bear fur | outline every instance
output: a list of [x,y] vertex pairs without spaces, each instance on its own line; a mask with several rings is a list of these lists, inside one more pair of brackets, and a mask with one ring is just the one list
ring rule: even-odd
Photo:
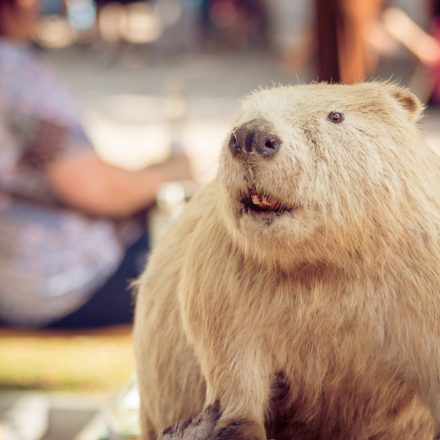
[[[422,142],[417,123],[423,108],[411,91],[391,83],[370,82],[353,85],[312,84],[259,90],[245,99],[233,130],[222,147],[218,178],[198,193],[152,253],[145,272],[138,281],[134,337],[141,402],[141,420],[144,440],[153,440],[169,425],[215,407],[217,412],[205,433],[185,435],[190,419],[164,434],[164,438],[196,438],[201,440],[404,439],[433,440],[440,424],[440,159]],[[239,128],[253,121],[265,121],[267,135],[281,143],[276,155],[268,157],[249,151],[241,158],[233,154]],[[248,209],[255,193],[258,199],[277,203],[273,210]]]

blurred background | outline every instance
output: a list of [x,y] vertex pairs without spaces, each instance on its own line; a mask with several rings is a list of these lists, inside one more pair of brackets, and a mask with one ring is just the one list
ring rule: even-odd
[[[440,143],[440,2],[433,0],[333,0],[146,0],[142,1],[122,0],[17,0],[24,8],[32,4],[35,13],[31,34],[26,39],[34,56],[60,81],[76,102],[83,130],[99,161],[134,175],[168,161],[177,154],[184,154],[190,163],[191,173],[176,172],[160,181],[160,187],[145,200],[140,223],[148,232],[150,244],[156,240],[169,220],[174,217],[196,186],[215,176],[219,150],[242,97],[256,88],[280,84],[293,84],[320,81],[352,83],[370,79],[393,80],[410,87],[428,107],[421,124],[429,144],[438,150]],[[0,440],[70,440],[135,438],[138,432],[136,388],[132,383],[134,370],[129,321],[90,329],[88,325],[74,329],[9,321],[0,313],[0,393]],[[7,59],[0,51],[0,108],[8,87]],[[0,0],[0,21],[8,29],[7,4],[11,0]],[[0,128],[0,169],[7,147]],[[0,208],[3,197],[10,196],[0,180]],[[23,82],[33,88],[33,73]],[[7,214],[0,209],[0,229]],[[1,33],[0,41],[10,39],[7,33]],[[137,204],[130,213],[139,211]]]

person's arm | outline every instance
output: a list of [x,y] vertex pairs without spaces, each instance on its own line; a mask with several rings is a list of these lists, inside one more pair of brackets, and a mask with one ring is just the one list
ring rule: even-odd
[[425,65],[429,67],[436,67],[440,61],[440,46],[437,40],[432,36],[426,32],[419,26],[404,12],[397,8],[389,8],[383,12],[383,22],[386,30],[397,40],[401,43]]
[[48,179],[62,201],[72,207],[94,215],[118,217],[125,217],[151,204],[154,200],[160,186],[167,181],[188,178],[190,173],[188,159],[184,156],[175,157],[161,164],[153,165],[142,171],[135,172],[127,171],[105,163],[92,152],[86,152],[56,160],[47,166],[46,173]]

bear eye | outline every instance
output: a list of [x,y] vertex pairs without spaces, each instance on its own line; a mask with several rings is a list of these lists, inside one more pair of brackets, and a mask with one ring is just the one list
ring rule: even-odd
[[342,122],[344,119],[345,118],[343,113],[335,111],[333,111],[328,114],[327,119],[332,122],[337,124]]

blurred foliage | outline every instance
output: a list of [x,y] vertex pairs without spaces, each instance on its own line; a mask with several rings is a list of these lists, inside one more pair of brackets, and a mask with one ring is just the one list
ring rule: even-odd
[[134,363],[131,340],[131,330],[127,328],[119,328],[106,331],[100,331],[75,333],[31,332],[22,331],[0,330],[0,388],[82,391],[112,391],[118,389],[129,381],[134,371]]

